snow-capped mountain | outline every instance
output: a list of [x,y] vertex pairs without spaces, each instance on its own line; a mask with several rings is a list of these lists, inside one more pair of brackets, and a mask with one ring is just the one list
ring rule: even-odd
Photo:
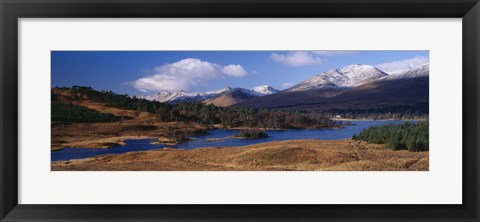
[[276,93],[280,91],[268,85],[260,85],[262,86],[257,86],[250,89],[250,91],[256,92],[261,94],[263,95],[267,95]]
[[171,92],[163,91],[153,95],[142,96],[139,98],[143,98],[148,100],[155,101],[164,102],[176,99],[177,98],[189,95],[190,94],[184,91],[179,91]]
[[312,89],[323,88],[334,88],[353,87],[369,82],[376,80],[383,77],[387,76],[388,74],[384,72],[373,66],[369,65],[354,64],[345,67],[341,69],[332,69],[319,74],[296,85],[286,90],[289,91],[303,91]]
[[176,91],[172,92],[164,91],[158,93],[154,95],[143,96],[140,98],[145,98],[145,99],[153,101],[165,102],[169,102],[178,101],[176,102],[185,101],[199,101],[204,100],[219,94],[226,91],[232,90],[232,88],[230,87],[225,87],[225,88],[214,91],[206,92],[187,92],[182,90],[180,91]]
[[224,106],[230,105],[243,100],[251,98],[258,97],[275,93],[280,91],[266,85],[262,85],[251,89],[225,87],[225,88],[214,91],[204,92],[187,92],[183,91],[165,92],[167,91],[156,93],[158,94],[147,96],[142,96],[139,98],[144,98],[148,100],[173,103],[183,102],[202,101],[208,104],[220,104]]
[[401,72],[397,72],[389,75],[378,80],[393,80],[400,79],[415,78],[429,76],[429,63],[427,63],[422,65],[421,65],[408,70],[405,70]]
[[363,65],[357,64],[355,65],[350,65],[343,68],[339,70],[340,72],[348,78],[348,80],[345,86],[346,87],[354,87],[365,83],[370,82],[383,77],[387,76],[388,74],[371,65]]
[[275,93],[280,91],[266,85],[255,87],[250,90],[242,88],[236,88],[226,87],[215,91],[203,92],[187,92],[182,90],[180,91],[169,92],[165,91],[160,92],[154,95],[142,96],[139,98],[144,98],[148,100],[154,101],[175,103],[182,102],[203,101],[224,93],[234,91],[235,93],[239,93],[251,96],[252,97],[262,96]]

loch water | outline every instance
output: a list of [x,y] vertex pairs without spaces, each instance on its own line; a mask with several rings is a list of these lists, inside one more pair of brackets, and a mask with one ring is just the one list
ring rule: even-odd
[[[270,137],[259,139],[244,139],[232,138],[232,136],[238,134],[240,130],[227,130],[221,129],[213,130],[209,130],[208,134],[189,137],[195,140],[168,147],[182,149],[192,149],[208,147],[227,147],[242,146],[260,143],[276,141],[302,139],[317,139],[328,140],[347,139],[358,133],[362,130],[371,126],[383,125],[393,123],[397,125],[406,121],[400,120],[383,120],[381,121],[351,121],[352,125],[348,125],[342,128],[316,129],[299,129],[277,130],[265,130]],[[77,147],[65,148],[59,151],[51,151],[51,161],[56,161],[87,158],[105,154],[118,154],[135,151],[141,151],[157,149],[161,149],[166,146],[162,144],[151,144],[155,139],[148,139],[126,140],[126,145],[114,147],[106,149],[79,148]]]

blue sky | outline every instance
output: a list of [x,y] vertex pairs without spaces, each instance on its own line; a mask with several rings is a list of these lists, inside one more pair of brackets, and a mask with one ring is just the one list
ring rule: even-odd
[[365,64],[374,65],[387,72],[405,69],[429,62],[429,51],[423,51],[52,51],[51,56],[52,86],[70,86],[75,85],[90,86],[98,90],[111,90],[117,93],[133,95],[139,95],[154,94],[159,91],[172,91],[176,90],[195,91],[213,91],[227,86],[249,88],[260,85],[270,85],[278,89],[283,89],[300,82],[329,69],[340,68],[352,64]]

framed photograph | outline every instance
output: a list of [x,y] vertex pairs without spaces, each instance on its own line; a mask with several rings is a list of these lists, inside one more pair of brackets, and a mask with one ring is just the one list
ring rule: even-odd
[[480,6],[477,0],[453,1],[446,0],[386,1],[296,1],[284,0],[262,1],[129,1],[64,0],[12,1],[1,1],[1,110],[0,115],[1,221],[95,221],[99,220],[218,221],[364,221],[368,220],[397,221],[478,221],[479,209],[478,95],[479,91],[479,25]]

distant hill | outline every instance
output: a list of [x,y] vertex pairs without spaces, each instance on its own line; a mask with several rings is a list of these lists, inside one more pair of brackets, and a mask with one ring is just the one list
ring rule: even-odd
[[263,94],[249,90],[248,90],[241,88],[237,88],[223,92],[203,101],[204,104],[212,104],[216,106],[225,107],[231,106],[242,102],[247,101],[253,98],[263,96]]

